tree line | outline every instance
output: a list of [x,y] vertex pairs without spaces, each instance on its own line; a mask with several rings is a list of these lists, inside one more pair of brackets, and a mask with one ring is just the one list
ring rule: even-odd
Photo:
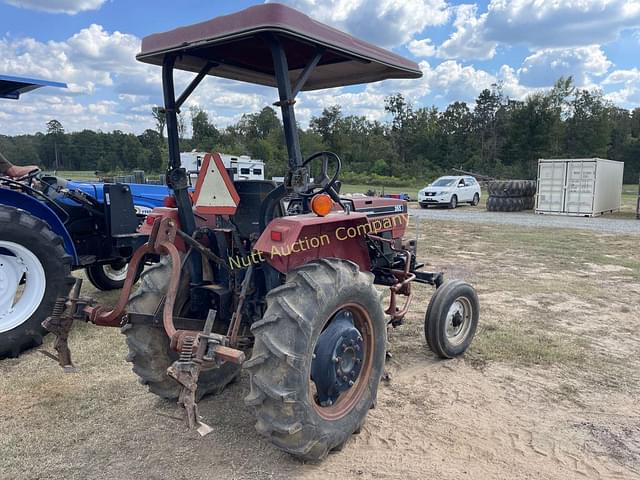
[[[535,178],[538,158],[581,158],[602,157],[625,162],[625,183],[636,183],[640,174],[640,108],[629,110],[614,106],[600,92],[576,88],[570,78],[560,78],[551,90],[529,94],[523,101],[505,97],[500,84],[495,84],[480,93],[473,104],[456,101],[441,110],[435,107],[415,107],[399,93],[386,98],[384,108],[390,121],[383,122],[356,115],[345,115],[338,104],[327,108],[311,119],[308,129],[300,129],[300,143],[304,156],[320,150],[332,150],[343,158],[343,181],[397,185],[419,183],[458,168],[501,178]],[[152,113],[156,127],[137,135],[120,131],[105,132],[86,130],[68,134],[57,120],[48,121],[45,133],[9,137],[0,135],[0,151],[17,164],[38,164],[48,170],[92,170],[114,172],[142,169],[148,172],[159,172],[166,168],[167,158],[164,115],[161,108],[154,108]],[[268,176],[280,176],[285,173],[287,160],[282,124],[275,110],[268,106],[259,112],[245,115],[235,124],[220,129],[211,122],[206,111],[193,107],[179,116],[181,150],[217,151],[238,155],[244,154],[266,161]],[[184,138],[189,120],[191,125],[192,138]]]

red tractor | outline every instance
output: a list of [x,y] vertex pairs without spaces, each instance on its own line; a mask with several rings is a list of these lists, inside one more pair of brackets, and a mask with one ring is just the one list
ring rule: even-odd
[[[244,402],[255,410],[257,430],[280,448],[303,459],[317,460],[343,445],[362,425],[369,409],[374,406],[387,352],[387,327],[401,325],[412,297],[412,281],[436,286],[425,317],[425,334],[428,345],[439,357],[450,358],[462,354],[470,344],[478,323],[479,307],[474,287],[460,281],[443,282],[443,274],[423,272],[416,258],[416,242],[403,240],[408,220],[406,201],[398,199],[341,197],[339,177],[342,165],[338,154],[323,151],[302,159],[294,110],[296,94],[303,91],[397,78],[420,78],[417,64],[322,24],[284,5],[264,4],[212,20],[144,38],[138,60],[161,66],[169,147],[167,178],[175,207],[156,208],[148,217],[141,233],[149,234],[149,241],[135,253],[119,304],[111,310],[79,297],[79,282],[46,323],[57,336],[56,346],[62,366],[72,367],[66,336],[74,319],[123,328],[134,373],[158,396],[175,399],[185,407],[188,423],[204,434],[210,429],[199,418],[195,402],[203,395],[217,393],[239,375],[242,366],[250,372],[250,391]],[[207,74],[277,88],[288,154],[288,171],[283,186],[269,181],[232,181],[218,154],[206,155],[193,196],[189,193],[187,172],[181,167],[177,115],[181,106]],[[175,68],[197,73],[190,85],[176,99],[173,76]],[[149,255],[161,260],[143,273],[138,291],[130,295],[139,262]],[[384,310],[377,285],[390,288],[390,305]]]

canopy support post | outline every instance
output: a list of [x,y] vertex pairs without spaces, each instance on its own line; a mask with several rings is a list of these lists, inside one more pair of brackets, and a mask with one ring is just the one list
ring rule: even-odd
[[324,48],[318,48],[314,57],[310,63],[306,66],[296,82],[295,86],[292,93],[294,99],[301,90],[312,72],[318,64],[322,57],[324,53]]
[[188,98],[195,89],[201,82],[209,72],[214,67],[218,66],[218,64],[212,62],[208,62],[191,82],[185,89],[184,91],[176,101],[176,109],[179,111],[183,104]]
[[300,146],[294,110],[295,97],[292,91],[286,54],[279,39],[274,35],[268,35],[267,39],[270,45],[279,97],[279,101],[276,105],[280,106],[281,110],[286,144],[288,153],[289,172],[285,180],[285,185],[288,189],[292,189],[297,193],[305,191],[308,187],[308,170],[302,166],[303,161]]
[[[189,182],[186,170],[181,166],[177,112],[173,74],[176,57],[172,55],[164,56],[162,76],[168,144],[169,158],[167,173],[167,184],[173,191],[178,209],[180,222],[180,229],[191,236],[196,229],[195,218],[193,212],[191,200],[188,193]],[[191,277],[191,283],[197,285],[202,283],[202,265],[200,254],[194,251],[190,256],[189,264]]]

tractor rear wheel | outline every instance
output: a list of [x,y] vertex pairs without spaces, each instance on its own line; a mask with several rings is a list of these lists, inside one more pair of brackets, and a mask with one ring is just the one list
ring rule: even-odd
[[74,279],[70,274],[71,257],[65,252],[62,239],[52,231],[46,223],[22,210],[0,205],[0,358],[17,357],[22,351],[41,344],[43,336],[47,333],[41,324],[51,314],[57,298],[68,294]]
[[[127,361],[133,364],[132,370],[139,378],[140,383],[148,386],[150,392],[167,399],[178,399],[181,386],[167,374],[167,368],[180,356],[170,348],[170,341],[163,328],[159,328],[148,325],[128,324],[121,329],[125,336],[129,350]],[[169,257],[163,257],[160,262],[150,267],[142,274],[139,288],[129,299],[127,310],[131,312],[154,314],[162,300],[168,287],[172,267]],[[202,371],[199,377],[197,395],[199,400],[205,395],[219,393],[240,374],[240,367],[227,362],[218,367]],[[174,313],[179,314],[185,310],[189,301],[189,277],[183,273],[175,303],[176,307]]]
[[285,284],[272,290],[267,296],[267,309],[262,319],[252,325],[255,341],[252,358],[244,364],[251,374],[251,390],[244,403],[254,408],[257,419],[256,429],[282,450],[306,460],[317,461],[326,456],[329,451],[341,449],[352,434],[360,429],[370,408],[375,404],[379,382],[384,368],[386,340],[386,321],[372,274],[363,272],[352,262],[336,259],[324,259],[311,262],[290,272]]

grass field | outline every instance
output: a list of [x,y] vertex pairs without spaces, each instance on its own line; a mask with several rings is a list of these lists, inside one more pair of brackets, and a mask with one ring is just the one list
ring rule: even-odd
[[63,170],[55,172],[56,176],[62,177],[68,179],[82,181],[97,181],[98,178],[93,171],[82,171]]

